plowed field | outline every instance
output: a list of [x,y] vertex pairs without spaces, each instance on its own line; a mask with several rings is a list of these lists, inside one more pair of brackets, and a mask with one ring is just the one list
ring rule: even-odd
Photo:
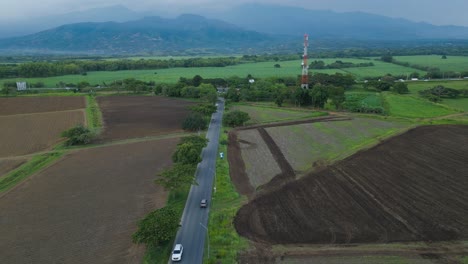
[[85,120],[84,110],[73,110],[71,111],[65,111],[30,114],[0,116],[0,157],[15,156],[29,154],[49,148],[61,140],[60,133],[78,124],[84,124]]
[[11,115],[33,113],[51,112],[60,111],[82,109],[86,107],[85,98],[83,97],[15,97],[13,98],[0,98],[0,115]]
[[436,241],[468,239],[468,194],[468,126],[427,126],[414,129],[402,135],[390,139],[368,150],[360,152],[324,169],[287,184],[278,190],[274,190],[256,198],[240,209],[235,219],[235,226],[240,234],[252,240],[276,244],[299,243],[364,243],[410,241]]
[[160,140],[80,150],[67,155],[60,161],[38,174],[30,178],[16,188],[2,196],[0,200],[0,254],[2,263],[140,263],[145,247],[136,247],[131,240],[131,235],[136,229],[137,221],[150,211],[165,205],[167,193],[161,188],[155,185],[153,181],[156,174],[171,164],[171,155],[179,139]]
[[176,132],[182,132],[182,122],[188,116],[189,112],[188,106],[193,105],[194,103],[165,97],[133,96],[123,96],[119,97],[98,97],[98,102],[103,115],[105,131],[101,136],[103,140],[113,140],[152,136]]

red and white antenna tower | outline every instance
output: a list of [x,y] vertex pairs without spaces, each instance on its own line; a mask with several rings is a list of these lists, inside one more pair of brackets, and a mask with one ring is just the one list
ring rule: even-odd
[[302,65],[302,73],[301,84],[301,88],[307,89],[309,88],[308,81],[308,64],[307,60],[308,38],[308,34],[305,34],[304,37],[304,49]]

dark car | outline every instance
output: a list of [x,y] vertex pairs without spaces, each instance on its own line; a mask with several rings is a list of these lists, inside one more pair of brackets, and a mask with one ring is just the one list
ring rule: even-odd
[[207,206],[207,200],[206,199],[202,199],[200,203],[200,208],[206,208]]

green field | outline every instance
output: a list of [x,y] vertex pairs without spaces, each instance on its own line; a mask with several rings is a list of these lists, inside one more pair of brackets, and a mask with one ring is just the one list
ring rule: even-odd
[[436,104],[422,98],[417,98],[413,96],[409,95],[397,95],[389,93],[384,93],[384,97],[385,101],[388,106],[388,111],[390,116],[412,118],[429,118],[453,114],[458,113],[457,111],[447,108],[440,104]]
[[342,159],[353,154],[362,148],[377,144],[382,139],[403,131],[409,127],[409,123],[384,121],[375,119],[363,118],[353,118],[352,120],[329,122],[322,122],[267,128],[267,132],[271,135],[275,142],[280,148],[288,161],[295,170],[304,172],[311,168],[315,162],[322,161],[327,163]]
[[442,59],[440,55],[425,55],[423,56],[394,56],[393,58],[398,61],[403,62],[407,62],[411,64],[415,64],[423,66],[427,66],[436,67],[443,71],[448,71],[459,72],[468,71],[468,57],[464,56],[447,56],[447,59]]
[[[102,85],[103,82],[110,83],[116,80],[121,80],[127,78],[133,78],[145,81],[154,81],[158,83],[176,83],[180,77],[191,78],[196,75],[200,75],[204,78],[222,78],[234,76],[246,76],[250,74],[255,77],[259,78],[272,77],[293,77],[301,74],[301,60],[295,60],[293,61],[270,62],[248,63],[224,67],[175,68],[165,69],[143,70],[137,70],[89,72],[85,76],[81,75],[70,75],[42,78],[16,78],[0,80],[0,87],[3,87],[3,81],[25,81],[31,83],[35,83],[40,81],[45,83],[46,87],[54,87],[61,81],[67,83],[76,83],[82,81],[86,81],[93,85]],[[393,75],[398,75],[407,74],[416,71],[415,69],[400,66],[388,63],[377,61],[372,61],[375,66],[343,69],[310,70],[311,73],[324,73],[331,74],[338,73],[355,75],[359,80],[368,77],[377,77],[389,73]],[[369,60],[355,59],[320,59],[327,63],[331,63],[337,60],[356,63],[369,62]],[[275,63],[281,64],[281,68],[274,68]]]
[[447,80],[445,81],[423,81],[405,82],[408,84],[408,88],[411,94],[418,94],[419,91],[429,89],[439,85],[441,85],[448,88],[459,89],[468,89],[468,80]]

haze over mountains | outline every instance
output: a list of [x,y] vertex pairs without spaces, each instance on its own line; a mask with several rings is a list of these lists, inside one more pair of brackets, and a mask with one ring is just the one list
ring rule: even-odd
[[[342,41],[349,40],[372,41],[416,41],[428,39],[439,40],[468,39],[468,27],[454,26],[436,26],[426,23],[418,23],[403,19],[399,19],[359,12],[340,13],[322,10],[309,10],[301,8],[270,5],[247,4],[223,12],[203,14],[208,17],[217,19],[210,19],[197,15],[184,15],[171,19],[159,17],[150,12],[138,13],[121,6],[97,9],[38,19],[34,21],[24,21],[18,24],[0,25],[0,50],[6,51],[59,52],[82,52],[120,54],[140,53],[149,51],[168,52],[187,49],[209,49],[216,52],[226,53],[271,46],[285,46],[292,38],[298,39],[305,33],[309,33],[312,39],[322,39]],[[11,38],[12,34],[29,34],[29,35]]]

